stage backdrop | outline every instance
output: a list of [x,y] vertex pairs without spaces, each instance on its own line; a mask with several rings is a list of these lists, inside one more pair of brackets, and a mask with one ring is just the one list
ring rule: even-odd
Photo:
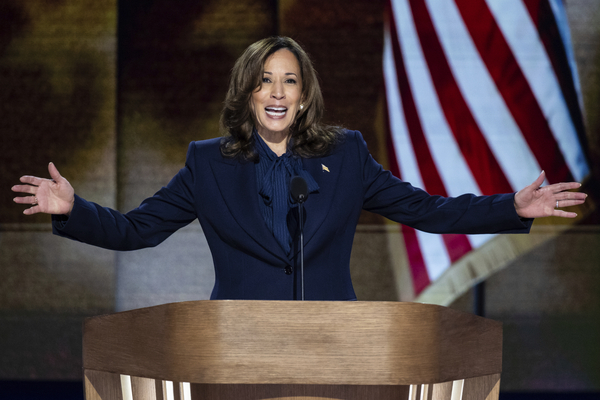
[[[291,35],[307,48],[319,73],[327,107],[326,121],[362,131],[376,160],[393,169],[386,118],[388,99],[384,77],[385,22],[391,15],[387,1],[257,0],[194,0],[175,2],[164,0],[83,1],[3,0],[0,5],[0,124],[2,136],[0,182],[5,189],[0,204],[0,380],[81,380],[81,321],[87,316],[174,301],[208,298],[212,284],[212,263],[199,224],[193,223],[156,248],[130,253],[115,253],[51,236],[48,216],[25,217],[9,189],[22,174],[46,175],[47,162],[53,161],[84,198],[127,212],[167,182],[183,164],[189,141],[218,136],[217,123],[232,63],[246,46],[260,38],[275,34]],[[536,225],[526,244],[506,238],[523,256],[505,262],[506,268],[487,280],[487,315],[504,322],[505,332],[503,390],[600,390],[600,354],[596,344],[600,328],[600,265],[598,222],[592,216],[556,236],[556,228]],[[400,228],[372,214],[363,214],[358,228],[350,266],[359,300],[414,299],[415,291]],[[581,86],[593,184],[598,178],[600,50],[600,6],[596,0],[570,0],[566,3]],[[433,1],[410,1],[409,7],[421,7],[419,15],[405,14],[398,16],[413,19],[431,13]],[[451,306],[470,310],[470,295],[467,290]],[[443,295],[459,296],[467,288],[444,286]],[[471,263],[469,268],[459,270],[477,277],[481,264]]]

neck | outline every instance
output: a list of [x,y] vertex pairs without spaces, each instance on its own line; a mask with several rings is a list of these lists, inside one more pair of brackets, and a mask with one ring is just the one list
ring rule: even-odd
[[287,132],[259,132],[258,133],[264,141],[275,154],[279,157],[287,152],[287,145],[289,140],[289,136]]

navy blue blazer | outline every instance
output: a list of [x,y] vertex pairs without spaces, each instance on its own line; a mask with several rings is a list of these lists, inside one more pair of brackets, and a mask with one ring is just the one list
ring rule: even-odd
[[[211,299],[297,299],[299,291],[297,247],[290,255],[286,254],[266,225],[259,208],[259,200],[254,163],[222,157],[219,147],[220,138],[190,143],[185,166],[169,183],[137,208],[125,214],[87,201],[77,196],[70,218],[54,216],[53,231],[59,235],[113,250],[132,250],[157,245],[177,230],[197,218],[201,224],[213,257],[216,279]],[[513,205],[514,193],[486,196],[463,195],[455,198],[433,196],[400,180],[384,169],[372,158],[360,133],[356,131],[347,131],[344,140],[327,156],[302,160],[304,168],[313,176],[319,186],[318,192],[312,193],[305,204],[305,297],[309,300],[352,300],[356,298],[351,282],[349,263],[356,226],[362,209],[380,214],[390,219],[424,231],[436,233],[528,233],[532,221],[520,220]],[[288,219],[293,227],[297,218],[296,208]]]

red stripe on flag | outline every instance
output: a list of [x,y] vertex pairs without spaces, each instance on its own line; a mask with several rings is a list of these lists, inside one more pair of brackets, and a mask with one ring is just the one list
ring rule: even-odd
[[512,192],[513,190],[485,139],[461,93],[447,60],[428,11],[424,0],[414,0],[410,3],[423,53],[428,64],[431,77],[437,92],[444,114],[465,159],[483,194],[492,194],[500,192]]
[[[413,289],[416,295],[420,294],[431,282],[426,268],[425,263],[418,241],[415,230],[407,226],[400,225],[405,245],[413,285]],[[385,112],[387,132],[387,145],[389,165],[390,172],[396,177],[401,178],[401,174],[398,162],[396,157],[395,146],[391,133],[391,129],[389,119],[389,109],[387,103],[387,99],[384,99],[386,112]]]
[[552,65],[555,74],[558,80],[564,98],[580,142],[586,148],[587,139],[583,122],[583,118],[574,81],[574,75],[568,60],[565,44],[559,30],[557,22],[553,11],[548,0],[529,0],[524,3],[536,27],[541,40]]
[[539,164],[545,171],[549,182],[569,181],[573,180],[571,173],[531,88],[493,16],[485,1],[456,0],[457,6],[481,57],[513,117]]
[[[390,19],[389,23],[392,46],[392,51],[394,59],[399,91],[407,127],[422,179],[424,188],[429,193],[448,197],[447,191],[436,167],[426,139],[423,130],[414,100],[411,87],[409,83],[402,54],[401,46],[398,39],[397,29],[394,15],[390,13]],[[453,262],[472,250],[469,240],[465,235],[445,234],[442,237],[451,261]]]
[[459,234],[443,234],[442,237],[448,252],[449,257],[452,263],[456,262],[460,258],[471,251],[472,247],[468,239],[465,235]]
[[417,235],[415,229],[401,224],[401,229],[405,244],[410,267],[415,295],[418,295],[431,283],[420,248],[419,249]]

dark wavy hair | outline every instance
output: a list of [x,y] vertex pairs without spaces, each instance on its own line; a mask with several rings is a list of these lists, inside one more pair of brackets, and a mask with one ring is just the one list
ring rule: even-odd
[[294,54],[299,63],[302,83],[302,99],[303,109],[299,110],[295,120],[290,129],[292,152],[302,157],[313,157],[326,155],[340,139],[342,128],[326,125],[320,122],[324,112],[324,103],[316,72],[309,57],[299,44],[289,37],[271,37],[256,42],[249,46],[235,64],[232,70],[229,87],[220,120],[220,128],[223,136],[220,146],[222,154],[227,157],[240,157],[246,160],[257,160],[252,134],[256,122],[250,104],[252,93],[261,89],[264,65],[269,56],[282,49],[286,49]]

